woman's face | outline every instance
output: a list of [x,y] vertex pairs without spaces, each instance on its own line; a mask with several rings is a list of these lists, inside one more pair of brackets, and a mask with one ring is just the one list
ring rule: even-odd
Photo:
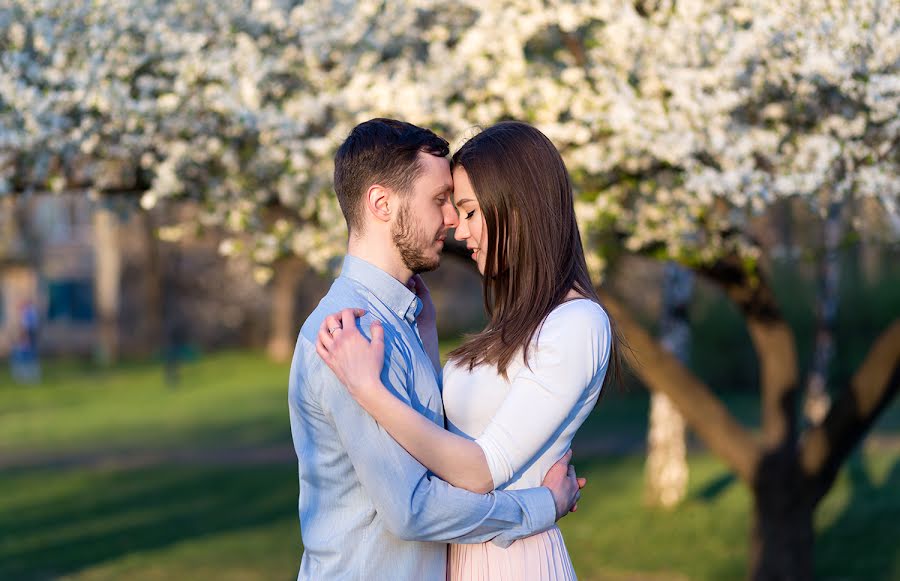
[[455,231],[455,239],[465,241],[468,249],[473,250],[472,259],[476,262],[479,272],[483,275],[485,271],[485,264],[487,249],[487,230],[480,206],[467,174],[463,166],[459,166],[453,170],[454,194],[454,199],[459,215],[459,224]]

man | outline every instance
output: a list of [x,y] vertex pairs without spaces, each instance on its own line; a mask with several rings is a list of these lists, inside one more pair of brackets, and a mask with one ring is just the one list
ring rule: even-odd
[[292,363],[289,394],[292,433],[299,464],[300,491],[299,508],[304,550],[298,579],[373,579],[444,580],[446,571],[446,542],[490,542],[502,545],[548,529],[572,508],[578,493],[578,482],[568,464],[568,456],[551,468],[541,488],[481,495],[458,489],[436,478],[392,439],[354,400],[315,351],[316,335],[326,316],[346,307],[366,310],[358,325],[367,332],[374,317],[382,323],[385,336],[385,364],[381,380],[399,398],[438,425],[444,425],[436,333],[420,335],[416,317],[422,315],[423,303],[407,285],[414,274],[437,268],[447,231],[459,223],[451,201],[452,187],[447,142],[426,129],[394,120],[374,119],[356,127],[335,155],[335,189],[351,235],[342,273],[302,327]]

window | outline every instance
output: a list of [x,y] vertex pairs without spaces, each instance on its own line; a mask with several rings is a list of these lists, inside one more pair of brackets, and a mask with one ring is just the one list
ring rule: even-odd
[[90,322],[94,320],[93,286],[91,280],[75,279],[61,279],[48,281],[48,308],[47,321],[68,320],[75,322]]

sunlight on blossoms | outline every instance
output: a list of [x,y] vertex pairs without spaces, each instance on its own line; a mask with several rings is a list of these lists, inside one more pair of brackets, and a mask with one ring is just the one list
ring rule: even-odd
[[[421,0],[347,3],[321,0],[300,3],[254,0],[251,11],[243,0],[177,0],[161,3],[115,0],[74,4],[60,0],[11,0],[0,8],[0,191],[31,188],[66,189],[73,169],[112,158],[131,161],[145,211],[175,199],[202,202],[204,226],[218,227],[247,239],[247,244],[221,245],[225,254],[245,253],[263,266],[285,253],[299,253],[314,267],[325,270],[344,250],[346,230],[331,188],[333,153],[354,125],[375,116],[396,117],[437,130],[456,148],[477,128],[512,118],[534,123],[552,139],[567,162],[579,199],[578,219],[584,230],[599,227],[616,232],[623,247],[634,252],[663,247],[675,257],[690,254],[713,260],[723,253],[748,251],[754,245],[744,234],[750,216],[789,196],[805,199],[815,210],[866,196],[878,201],[895,225],[900,186],[896,145],[900,132],[900,4],[894,2],[764,1],[678,1],[639,11],[633,2],[613,0],[552,5],[466,0],[450,5]],[[592,269],[599,274],[606,258],[596,255]],[[268,214],[273,205],[285,209],[276,219]],[[710,209],[727,207],[710,218]]]

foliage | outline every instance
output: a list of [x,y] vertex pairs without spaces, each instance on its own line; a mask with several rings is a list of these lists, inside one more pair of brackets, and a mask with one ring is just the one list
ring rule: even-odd
[[[612,225],[629,250],[654,252],[696,265],[736,250],[752,263],[759,251],[744,234],[750,216],[781,196],[802,196],[819,209],[836,200],[874,196],[883,207],[882,224],[895,237],[898,225],[900,105],[900,5],[882,0],[747,0],[631,2],[622,1],[528,3],[510,0],[463,0],[450,6],[430,0],[350,1],[206,0],[78,0],[10,0],[0,14],[0,192],[87,182],[100,189],[125,174],[148,186],[141,199],[145,208],[172,197],[197,197],[207,205],[203,224],[223,226],[235,236],[222,244],[223,253],[249,252],[259,264],[270,265],[282,252],[295,251],[320,269],[343,250],[344,226],[330,188],[332,152],[356,123],[375,116],[398,117],[440,130],[457,145],[474,129],[511,117],[531,122],[546,132],[562,151],[579,188],[579,220],[591,247],[591,266],[599,275],[605,262],[604,231]],[[273,205],[289,211],[271,218]]]

